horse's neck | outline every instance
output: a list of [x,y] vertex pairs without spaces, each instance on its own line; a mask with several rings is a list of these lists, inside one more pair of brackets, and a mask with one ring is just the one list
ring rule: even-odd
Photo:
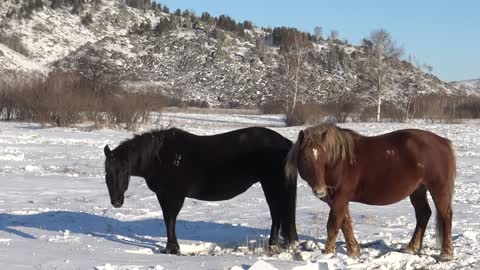
[[351,166],[351,164],[346,160],[343,160],[339,161],[334,163],[334,164],[326,166],[325,175],[325,180],[329,186],[337,186],[342,179],[346,177],[346,172],[350,169],[346,168]]
[[140,152],[130,156],[131,159],[129,163],[130,165],[130,173],[132,176],[136,176],[145,178],[147,176],[148,172],[153,165],[152,163],[156,161],[155,155],[156,149],[155,145],[153,140],[150,147],[145,146],[136,148],[135,150]]

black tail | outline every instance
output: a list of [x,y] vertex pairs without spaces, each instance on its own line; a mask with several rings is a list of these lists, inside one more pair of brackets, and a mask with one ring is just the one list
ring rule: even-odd
[[297,177],[289,179],[282,183],[286,188],[286,197],[283,205],[286,208],[284,214],[281,215],[282,219],[280,230],[280,232],[283,238],[286,239],[289,244],[293,242],[298,241],[298,236],[296,228],[296,213],[297,191]]

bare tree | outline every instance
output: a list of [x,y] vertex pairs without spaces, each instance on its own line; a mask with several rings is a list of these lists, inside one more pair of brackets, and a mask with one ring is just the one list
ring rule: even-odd
[[377,121],[380,121],[381,115],[381,105],[387,93],[392,80],[393,71],[400,61],[400,58],[403,53],[403,49],[397,46],[395,42],[391,39],[390,33],[383,29],[372,31],[368,38],[363,40],[363,45],[365,48],[366,56],[361,66],[362,70],[362,74],[368,85],[369,90],[367,94],[368,98],[376,102],[377,108]]
[[423,70],[427,73],[432,73],[433,71],[433,66],[426,63],[424,63],[423,66]]
[[322,36],[323,30],[321,26],[316,26],[314,29],[314,33],[315,41],[318,42],[318,41],[322,40]]
[[331,41],[335,41],[339,39],[339,32],[336,30],[332,30],[330,33],[330,35],[329,40]]
[[113,69],[112,65],[109,64],[109,59],[96,50],[92,49],[84,55],[80,57],[76,60],[77,69],[81,75],[88,79],[89,81],[91,91],[94,95],[98,97],[105,96],[116,90],[117,90],[119,83],[121,75],[120,73]]
[[280,73],[284,75],[283,79],[284,79],[280,93],[280,97],[283,101],[285,110],[287,116],[293,114],[301,91],[302,75],[301,73],[307,58],[308,53],[311,48],[311,44],[305,35],[299,32],[291,31],[288,38],[288,46],[282,48],[281,52],[282,60],[280,64],[281,71]]

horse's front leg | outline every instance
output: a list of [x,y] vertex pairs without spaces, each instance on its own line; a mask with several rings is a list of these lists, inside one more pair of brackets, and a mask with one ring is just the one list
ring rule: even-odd
[[176,235],[175,229],[176,223],[176,219],[183,205],[186,196],[179,196],[173,191],[169,192],[155,193],[162,209],[165,224],[167,231],[167,243],[166,247],[164,251],[167,254],[178,254],[180,251],[180,247],[177,240]]
[[339,229],[343,222],[348,209],[348,201],[336,199],[332,200],[334,201],[329,202],[330,207],[330,211],[329,216],[327,223],[327,241],[325,249],[325,253],[335,253],[336,249],[336,240],[338,233]]
[[347,246],[347,252],[349,256],[354,257],[358,257],[359,255],[359,250],[360,252],[359,246],[355,238],[353,231],[352,223],[348,207],[348,204],[347,206],[346,213],[343,221],[341,227]]

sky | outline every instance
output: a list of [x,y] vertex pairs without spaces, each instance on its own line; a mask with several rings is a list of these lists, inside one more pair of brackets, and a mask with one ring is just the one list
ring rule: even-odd
[[474,0],[404,0],[400,1],[380,0],[349,1],[343,0],[332,1],[318,0],[299,0],[293,1],[279,0],[158,0],[156,1],[167,5],[172,12],[177,8],[193,10],[198,15],[205,11],[215,16],[226,14],[238,21],[251,20],[256,26],[289,26],[313,33],[314,26],[322,26],[325,37],[332,30],[338,30],[342,40],[346,40],[356,45],[373,30],[383,28],[390,32],[393,38],[405,51],[404,59],[407,59],[409,55],[415,58],[419,63],[433,66],[433,73],[445,81],[480,79],[480,0]]

